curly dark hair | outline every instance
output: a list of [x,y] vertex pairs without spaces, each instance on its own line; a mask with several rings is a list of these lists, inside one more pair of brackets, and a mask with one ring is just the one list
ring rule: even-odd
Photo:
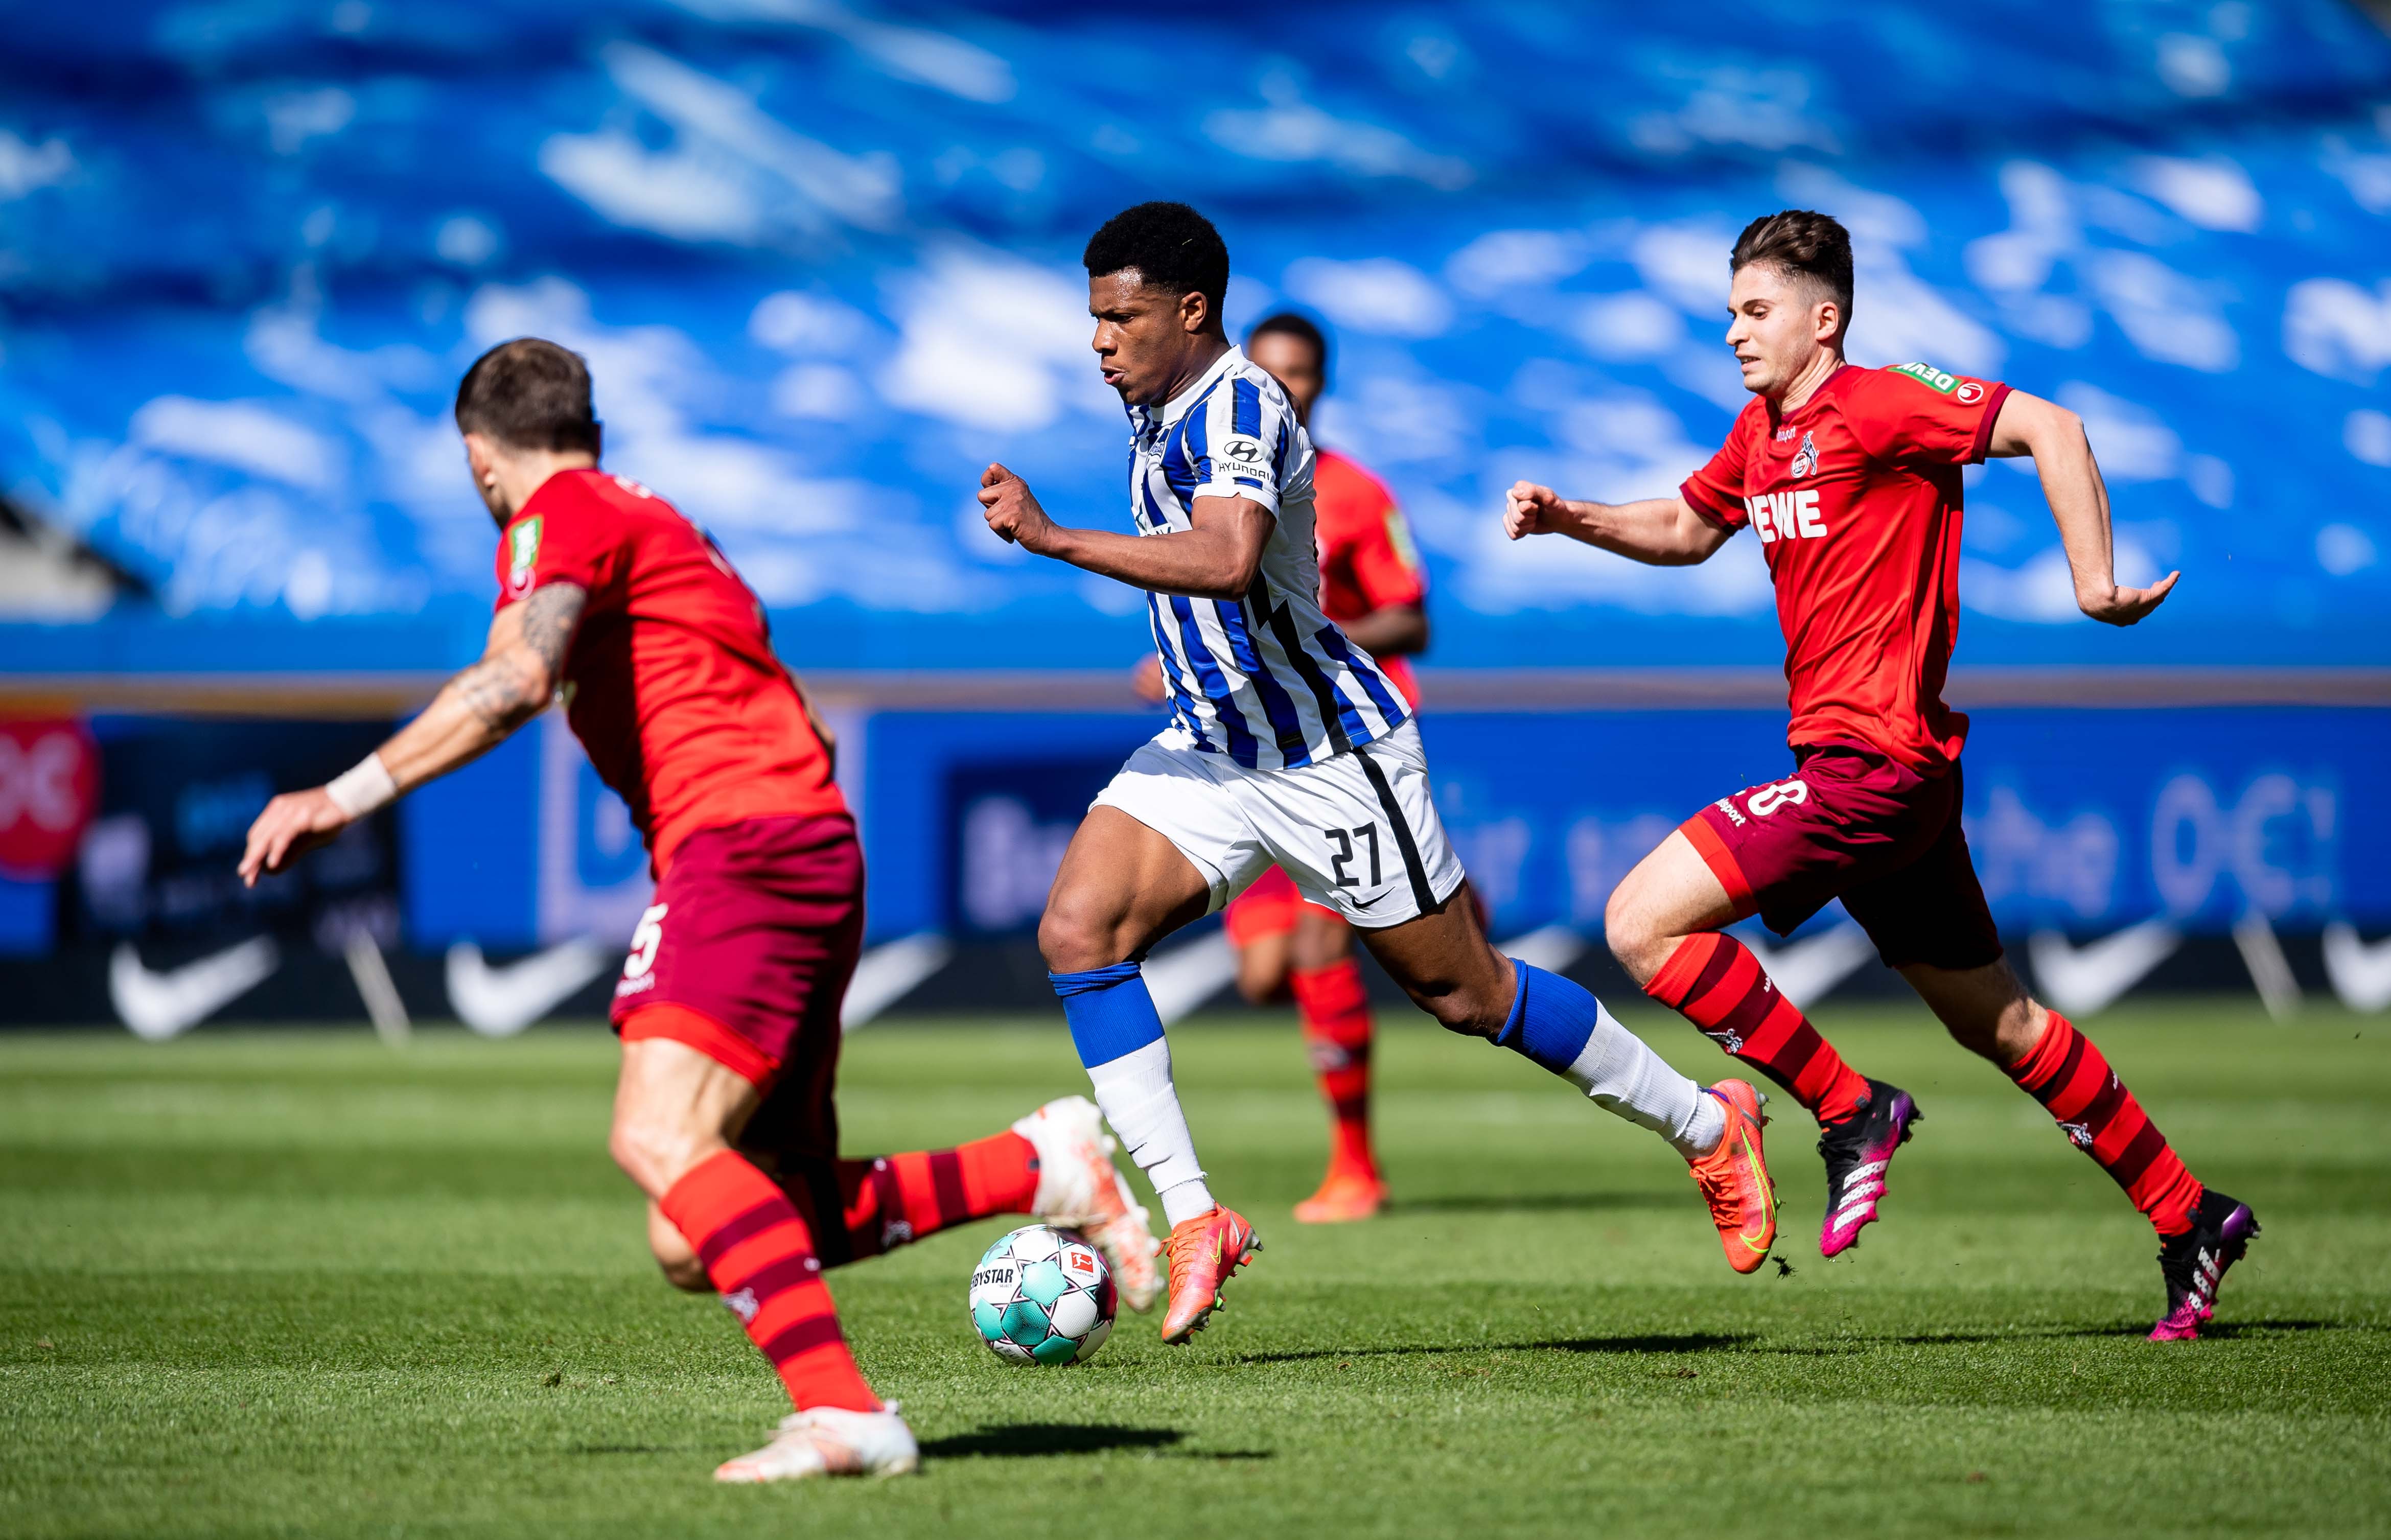
[[1146,283],[1178,295],[1198,292],[1207,298],[1213,325],[1218,328],[1229,273],[1229,255],[1218,230],[1204,215],[1183,202],[1150,201],[1129,208],[1105,222],[1089,240],[1082,257],[1091,277],[1102,277],[1134,268]]
[[1823,288],[1836,302],[1846,331],[1850,323],[1854,292],[1854,262],[1849,232],[1832,216],[1809,211],[1787,210],[1753,220],[1738,237],[1730,257],[1731,274],[1753,263],[1772,266],[1790,278],[1806,278]]
[[601,432],[593,411],[590,376],[583,357],[555,343],[527,336],[501,343],[478,357],[460,382],[453,411],[460,432],[484,434],[513,448],[598,452]]

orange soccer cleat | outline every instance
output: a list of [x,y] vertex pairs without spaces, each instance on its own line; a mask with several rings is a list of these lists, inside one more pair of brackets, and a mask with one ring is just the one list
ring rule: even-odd
[[1373,1218],[1385,1203],[1388,1190],[1385,1182],[1375,1171],[1331,1169],[1315,1194],[1296,1205],[1292,1215],[1298,1222],[1310,1224],[1349,1223]]
[[1716,1150],[1690,1162],[1691,1172],[1707,1201],[1730,1266],[1740,1275],[1753,1273],[1767,1259],[1776,1236],[1776,1199],[1764,1156],[1762,1129],[1766,1120],[1760,1110],[1766,1098],[1748,1082],[1733,1079],[1705,1089],[1724,1105],[1726,1129]]
[[1249,1223],[1236,1212],[1218,1206],[1173,1227],[1166,1245],[1169,1262],[1169,1306],[1161,1326],[1161,1339],[1168,1344],[1183,1344],[1206,1326],[1212,1311],[1221,1306],[1220,1288],[1240,1267],[1250,1262],[1261,1246]]

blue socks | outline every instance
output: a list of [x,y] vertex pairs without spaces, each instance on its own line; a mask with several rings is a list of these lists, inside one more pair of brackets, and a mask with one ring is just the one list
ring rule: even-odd
[[1165,1029],[1142,978],[1141,965],[1134,961],[1076,973],[1050,973],[1050,979],[1059,997],[1082,1065],[1092,1069],[1163,1039]]
[[1606,1109],[1661,1134],[1690,1160],[1714,1148],[1725,1126],[1716,1100],[1702,1095],[1694,1081],[1674,1070],[1639,1039],[1621,1026],[1587,990],[1562,977],[1515,960],[1516,994],[1506,1026],[1493,1041],[1568,1081]]
[[1497,1044],[1516,1051],[1553,1074],[1565,1075],[1584,1053],[1605,1014],[1596,998],[1571,980],[1514,959],[1516,994],[1504,1030],[1493,1040]]
[[1088,1068],[1096,1102],[1115,1133],[1155,1188],[1172,1226],[1214,1209],[1172,1081],[1170,1060],[1163,1026],[1135,961],[1074,973],[1050,973],[1083,1065]]

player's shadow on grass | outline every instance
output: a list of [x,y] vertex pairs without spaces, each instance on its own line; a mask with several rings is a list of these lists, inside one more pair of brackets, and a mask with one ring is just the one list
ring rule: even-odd
[[1413,1213],[1533,1213],[1672,1209],[1683,1208],[1679,1195],[1630,1190],[1572,1193],[1428,1196],[1388,1202],[1382,1212],[1396,1217]]
[[1119,1449],[1166,1449],[1182,1442],[1186,1434],[1174,1429],[1131,1427],[1113,1424],[1080,1425],[1030,1423],[983,1427],[972,1432],[924,1442],[920,1445],[923,1455],[942,1458],[1010,1457],[1086,1454]]
[[1458,1355],[1493,1352],[1555,1351],[1580,1353],[1634,1353],[1679,1354],[1738,1350],[1753,1340],[1753,1334],[1648,1334],[1552,1339],[1525,1342],[1478,1342],[1438,1344],[1409,1344],[1373,1348],[1305,1350],[1240,1354],[1240,1363],[1263,1364],[1436,1354]]
[[[1902,1334],[1856,1335],[1821,1342],[1772,1344],[1748,1350],[1764,1354],[1824,1357],[1858,1355],[1883,1346],[1978,1346],[2014,1342],[2145,1339],[2151,1328],[2136,1322],[2105,1324],[2056,1325],[1974,1330],[1958,1328]],[[2364,1328],[2354,1325],[2309,1319],[2269,1318],[2244,1322],[2214,1322],[2201,1328],[2203,1339],[2265,1338],[2278,1335]]]

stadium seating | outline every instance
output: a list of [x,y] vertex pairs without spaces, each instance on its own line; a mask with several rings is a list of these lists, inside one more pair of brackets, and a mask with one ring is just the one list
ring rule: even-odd
[[[154,587],[164,613],[226,622],[176,636],[176,655],[253,659],[289,623],[320,620],[304,655],[321,667],[446,666],[478,633],[492,550],[443,409],[462,363],[493,340],[541,331],[592,357],[615,468],[652,480],[714,531],[773,607],[791,653],[816,666],[1075,667],[1137,643],[1132,596],[1001,547],[979,527],[967,489],[990,458],[1021,469],[1067,517],[1116,517],[1119,419],[1086,356],[1077,247],[1096,220],[1138,198],[1184,197],[1219,217],[1238,261],[1232,321],[1291,301],[1331,321],[1343,346],[1322,434],[1384,472],[1411,509],[1438,583],[1441,664],[1770,662],[1774,630],[1757,552],[1740,549],[1691,576],[1506,548],[1488,519],[1501,485],[1523,472],[1619,494],[1665,489],[1703,457],[1742,396],[1716,337],[1726,244],[1743,216],[1790,202],[1839,212],[1861,240],[1855,356],[2007,375],[2083,412],[2113,485],[2125,570],[2191,569],[2175,618],[2136,643],[2138,664],[2391,663],[2391,557],[2373,517],[2391,461],[2391,41],[2334,0],[2258,6],[2067,0],[1936,14],[1893,6],[1376,7],[1207,7],[1161,32],[1123,30],[1111,8],[1026,4],[901,19],[807,0],[307,6],[125,5],[107,29],[60,10],[14,16],[0,88],[0,487]],[[2112,661],[2074,610],[2056,541],[2026,476],[1993,467],[1971,497],[1963,663]],[[52,666],[99,657],[137,615],[44,641]]]

